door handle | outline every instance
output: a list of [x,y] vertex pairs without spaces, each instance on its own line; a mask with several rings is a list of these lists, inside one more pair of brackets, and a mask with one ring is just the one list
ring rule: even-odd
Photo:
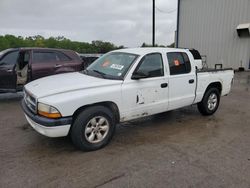
[[194,79],[190,79],[189,82],[190,84],[194,83]]
[[60,65],[56,65],[53,67],[57,68],[62,67],[62,65],[58,64]]
[[165,88],[168,87],[168,83],[162,83],[161,86],[161,88]]
[[12,69],[8,69],[8,70],[5,71],[8,72],[9,72],[9,73],[13,71]]

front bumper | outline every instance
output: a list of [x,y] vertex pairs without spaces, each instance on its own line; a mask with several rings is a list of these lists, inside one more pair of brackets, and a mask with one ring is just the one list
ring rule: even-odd
[[26,105],[24,101],[25,100],[22,100],[21,105],[23,110],[25,114],[25,116],[29,124],[38,132],[43,135],[50,137],[60,137],[67,136],[69,132],[72,121],[72,117],[65,117],[57,119],[51,119],[43,117],[42,117],[31,112]]

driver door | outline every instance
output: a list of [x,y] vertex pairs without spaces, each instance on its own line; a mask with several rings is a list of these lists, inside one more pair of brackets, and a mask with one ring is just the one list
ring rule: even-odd
[[133,76],[129,79],[125,80],[122,86],[122,92],[124,104],[124,111],[122,115],[123,120],[126,120],[138,118],[145,116],[162,112],[166,111],[168,108],[168,77],[165,76],[166,74],[164,67],[162,58],[162,54],[158,53],[151,53],[144,56],[137,66],[133,74],[138,73],[145,76],[140,78],[134,79]]
[[19,53],[18,49],[14,51],[11,51],[4,54],[0,60],[0,90],[3,91],[15,90],[16,88],[16,81],[17,77],[16,75],[15,68],[17,61]]

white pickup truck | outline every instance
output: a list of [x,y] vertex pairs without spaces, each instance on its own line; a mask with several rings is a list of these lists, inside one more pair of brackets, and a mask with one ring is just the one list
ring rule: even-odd
[[183,107],[194,104],[198,104],[199,111],[204,115],[212,115],[218,108],[221,96],[227,95],[230,91],[234,73],[232,69],[208,70],[199,69],[201,60],[198,52],[193,51],[186,49],[162,48],[136,48],[134,49],[125,49],[109,52],[98,59],[85,70],[81,72],[69,73],[51,76],[39,79],[25,85],[24,92],[24,99],[22,102],[22,107],[28,122],[38,132],[49,137],[60,137],[70,135],[74,144],[81,150],[96,150],[101,148],[108,144],[114,133],[116,124],[134,119],[159,113]]

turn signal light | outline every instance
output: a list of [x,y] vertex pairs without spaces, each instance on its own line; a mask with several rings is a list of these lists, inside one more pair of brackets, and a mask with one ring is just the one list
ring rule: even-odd
[[54,119],[56,118],[60,118],[61,116],[60,112],[54,107],[46,104],[40,103],[38,103],[38,114],[45,117]]

